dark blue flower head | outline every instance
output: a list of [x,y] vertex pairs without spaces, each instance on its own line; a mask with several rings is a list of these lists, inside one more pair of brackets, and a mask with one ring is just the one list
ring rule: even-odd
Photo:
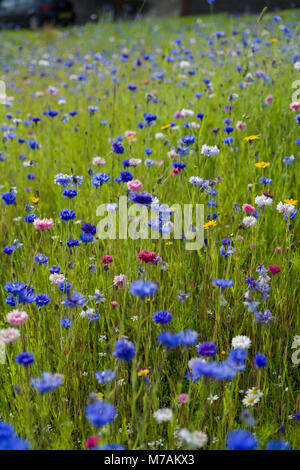
[[158,324],[165,324],[169,323],[172,319],[172,315],[170,312],[166,311],[156,311],[152,318],[155,323]]
[[200,356],[206,356],[210,357],[211,356],[215,356],[217,352],[217,349],[215,343],[211,342],[203,342],[205,343],[200,343],[197,348],[197,351]]
[[134,358],[135,354],[135,347],[133,343],[125,339],[120,339],[122,340],[117,341],[115,345],[115,350],[114,348],[113,356],[118,359],[123,360],[126,362],[128,362]]

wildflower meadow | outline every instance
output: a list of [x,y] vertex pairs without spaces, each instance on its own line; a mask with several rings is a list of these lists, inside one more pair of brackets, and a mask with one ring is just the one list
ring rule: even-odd
[[299,223],[300,87],[299,9],[282,12],[240,16],[216,15],[165,19],[145,18],[114,23],[105,21],[71,28],[46,28],[38,31],[2,30],[0,48],[0,200],[1,254],[0,287],[1,303],[0,330],[0,449],[17,450],[255,450],[300,450],[300,410]]

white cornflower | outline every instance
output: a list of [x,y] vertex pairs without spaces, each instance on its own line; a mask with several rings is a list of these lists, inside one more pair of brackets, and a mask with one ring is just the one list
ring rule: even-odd
[[273,203],[273,199],[270,197],[264,196],[266,195],[260,195],[262,196],[257,196],[255,199],[255,204],[257,204],[259,208],[261,208],[265,206],[271,206]]
[[153,413],[153,416],[158,423],[167,422],[171,420],[172,418],[173,413],[171,409],[167,408],[161,408],[163,409],[159,409]]
[[203,144],[201,150],[201,154],[203,154],[209,157],[211,156],[215,156],[219,154],[219,150],[217,146],[209,146],[205,144]]
[[281,200],[277,205],[276,209],[277,207],[278,212],[283,214],[289,216],[294,212],[295,212],[295,208],[294,205],[286,203],[282,203]]
[[245,349],[249,349],[251,346],[251,339],[244,335],[238,335],[232,339],[232,345],[233,349],[239,349],[237,348]]
[[296,70],[300,70],[300,62],[298,61],[294,63],[294,67]]
[[257,224],[257,220],[256,217],[252,216],[248,216],[243,219],[243,225],[247,227],[252,227],[256,225]]
[[190,446],[194,448],[196,447],[199,448],[203,447],[207,444],[208,440],[206,433],[199,431],[190,432],[187,428],[182,428],[178,433],[179,438],[181,439]]
[[193,111],[189,109],[183,109],[179,112],[181,112],[182,116],[187,117],[193,117],[194,115],[194,111]]
[[52,285],[57,285],[65,281],[66,279],[64,275],[62,274],[54,274],[56,273],[49,275],[49,279]]

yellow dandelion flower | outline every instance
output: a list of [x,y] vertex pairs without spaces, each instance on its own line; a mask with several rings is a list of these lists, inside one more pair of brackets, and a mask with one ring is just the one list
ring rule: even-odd
[[152,301],[151,300],[151,297],[149,297],[145,300],[148,302]]
[[173,242],[171,241],[169,241],[165,243],[165,246],[169,246],[173,245]]
[[204,224],[204,229],[208,229],[212,227],[216,227],[217,225],[217,223],[213,220],[210,221]]
[[270,42],[274,43],[278,41],[278,39],[276,38],[270,38]]
[[221,352],[221,355],[226,355],[226,353],[223,349]]
[[260,168],[265,168],[269,166],[270,166],[270,162],[258,162],[254,164],[255,167]]
[[298,201],[291,198],[292,199],[288,199],[284,200],[285,203],[293,205],[296,205]]
[[248,142],[250,141],[250,142],[254,140],[259,140],[260,136],[260,134],[255,134],[257,135],[253,135],[245,137],[244,140]]
[[162,130],[165,130],[169,128],[170,128],[170,124],[167,124],[159,128]]
[[104,395],[103,393],[99,392],[97,393],[96,394],[96,395],[99,399],[103,399]]
[[36,204],[39,202],[39,198],[38,197],[34,197],[34,196],[30,198],[33,203]]

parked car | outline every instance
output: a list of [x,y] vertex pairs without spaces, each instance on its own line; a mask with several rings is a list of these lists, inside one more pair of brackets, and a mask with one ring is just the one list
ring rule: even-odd
[[65,25],[74,24],[76,17],[75,8],[72,2],[68,0],[3,0],[0,3],[0,27],[13,27],[17,26],[24,27],[29,27],[32,29],[36,29],[42,26],[46,23],[59,23]]

